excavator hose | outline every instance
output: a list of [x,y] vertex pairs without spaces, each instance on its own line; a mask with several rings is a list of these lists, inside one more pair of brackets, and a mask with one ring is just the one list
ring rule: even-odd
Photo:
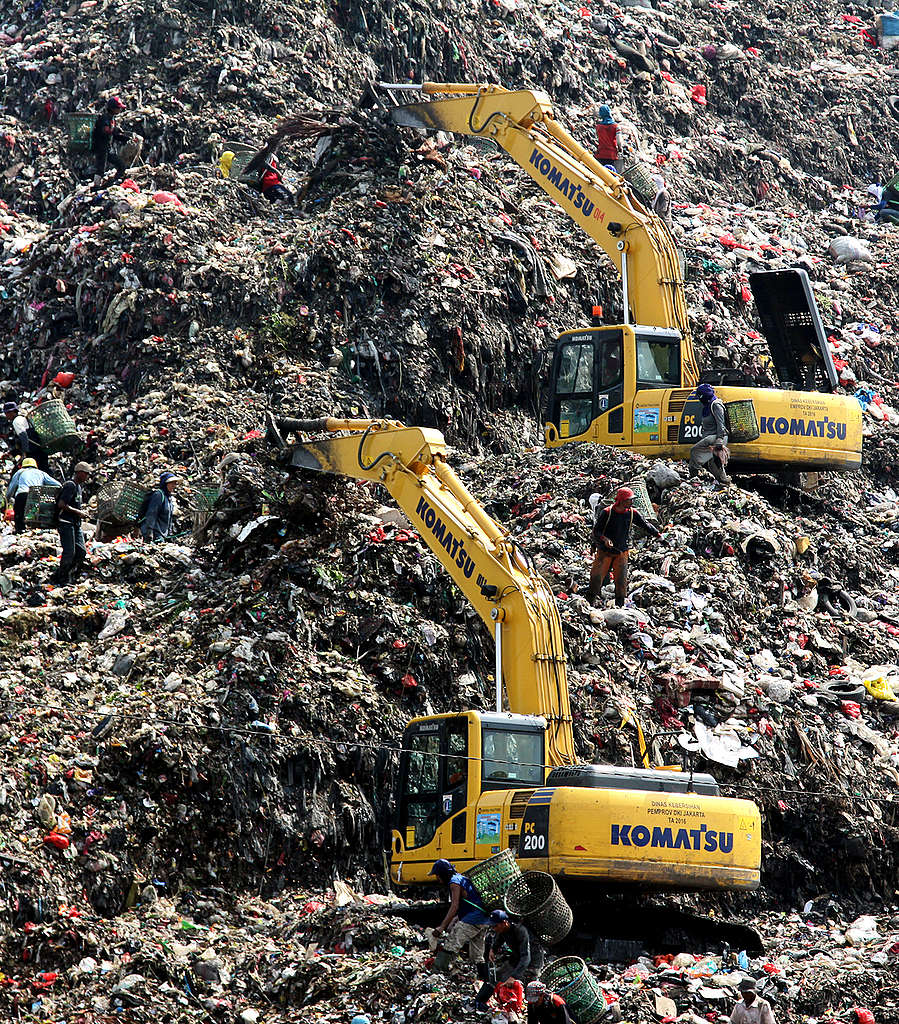
[[289,432],[305,433],[323,431],[327,429],[328,417],[322,417],[322,418],[307,420],[287,418],[280,418],[275,421],[280,431]]

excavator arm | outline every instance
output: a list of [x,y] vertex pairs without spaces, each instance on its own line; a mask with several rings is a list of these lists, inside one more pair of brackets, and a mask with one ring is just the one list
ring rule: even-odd
[[507,90],[493,84],[425,83],[413,86],[382,84],[393,95],[407,90],[441,98],[394,106],[390,112],[393,122],[412,128],[437,130],[490,139],[507,152],[568,215],[605,251],[621,274],[625,323],[677,329],[681,336],[682,387],[694,387],[699,375],[691,342],[681,265],[674,240],[665,222],[642,205],[622,178],[608,170],[564,130],[553,115],[550,97],[540,91]]
[[576,763],[561,623],[552,590],[508,532],[487,514],[446,461],[446,443],[440,432],[386,420],[326,419],[316,420],[278,420],[277,428],[305,433],[326,431],[333,436],[287,448],[291,466],[378,482],[387,489],[497,640],[498,708],[500,679],[505,683],[509,709],[516,714],[543,716],[547,721],[547,764],[557,766]]

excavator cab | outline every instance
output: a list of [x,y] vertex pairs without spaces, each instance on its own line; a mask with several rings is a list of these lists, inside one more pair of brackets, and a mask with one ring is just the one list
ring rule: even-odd
[[[853,397],[829,393],[838,380],[807,275],[801,270],[754,273],[751,282],[777,374],[786,390],[762,387],[723,373],[703,375],[713,381],[729,416],[730,472],[852,470],[861,465],[861,409]],[[688,459],[691,445],[700,438],[701,409],[693,397],[693,383],[698,379],[690,345],[677,329],[626,324],[581,329],[562,333],[557,340],[544,419],[544,442],[551,448],[574,442],[588,442],[626,448],[650,457]]]
[[518,827],[505,828],[510,819],[506,808],[520,792],[530,793],[546,779],[546,719],[534,716],[470,711],[411,720],[404,733],[395,798],[396,814],[391,845],[391,875],[398,884],[426,881],[434,860],[448,858],[462,871],[509,844]]
[[619,446],[632,443],[634,432],[645,433],[644,427],[654,425],[657,442],[660,423],[635,422],[633,416],[633,397],[638,390],[680,388],[682,379],[682,338],[677,330],[641,326],[620,325],[588,328],[563,333],[558,339],[550,379],[545,431],[547,444],[561,444],[575,439]]

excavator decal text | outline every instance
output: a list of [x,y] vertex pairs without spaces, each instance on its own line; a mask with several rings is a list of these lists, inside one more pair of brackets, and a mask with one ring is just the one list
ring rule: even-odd
[[447,552],[467,578],[471,577],[475,567],[475,563],[465,550],[464,540],[456,539],[425,498],[420,498],[416,508],[416,514],[438,542]]
[[733,847],[734,833],[708,829],[705,824],[693,829],[680,828],[675,831],[670,827],[662,827],[656,826],[651,829],[647,826],[618,825],[612,824],[611,829],[611,845],[696,850],[712,852],[732,853]]
[[847,433],[847,424],[831,421],[827,416],[820,420],[791,418],[768,416],[761,416],[759,420],[760,433],[764,434],[793,435],[808,437],[845,440]]
[[[535,147],[530,158],[530,163],[537,168],[542,176],[568,199],[573,201],[575,209],[582,211],[588,217],[594,214],[595,203],[589,200],[580,185],[566,177],[563,178],[562,171],[558,168]],[[603,219],[604,215],[597,219]]]

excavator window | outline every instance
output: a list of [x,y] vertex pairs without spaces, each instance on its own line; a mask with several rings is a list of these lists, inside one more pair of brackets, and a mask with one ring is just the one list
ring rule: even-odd
[[636,335],[637,368],[637,385],[645,387],[658,387],[679,386],[681,381],[680,346],[678,342],[644,337]]
[[406,766],[404,799],[406,846],[412,848],[427,844],[433,837],[440,820],[440,744],[441,738],[438,732],[410,737],[409,745],[410,749]]
[[595,328],[590,330],[572,333],[569,340],[560,340],[554,361],[548,421],[554,423],[562,437],[574,437],[586,432],[596,418],[617,408],[623,402],[624,358],[623,333],[619,330],[608,328]]
[[467,716],[461,716],[428,720],[411,725],[405,735],[400,764],[397,829],[405,836],[405,846],[410,849],[425,845],[431,841],[439,825],[448,818],[463,810],[468,804],[469,755],[468,734],[469,723]]
[[468,757],[468,723],[466,718],[448,721],[446,728],[446,778],[443,801],[445,811],[452,815],[467,805]]
[[600,391],[606,391],[621,381],[623,370],[622,338],[620,334],[613,334],[605,337],[597,347],[599,352],[599,366],[600,370],[598,387]]
[[558,355],[555,369],[553,422],[557,423],[563,436],[575,436],[587,430],[593,418],[594,345],[592,338],[585,342],[573,342],[562,346]]
[[482,773],[484,789],[506,788],[517,785],[539,785],[543,783],[544,735],[542,730],[527,731],[519,730],[508,730],[485,726],[483,736],[483,750]]

